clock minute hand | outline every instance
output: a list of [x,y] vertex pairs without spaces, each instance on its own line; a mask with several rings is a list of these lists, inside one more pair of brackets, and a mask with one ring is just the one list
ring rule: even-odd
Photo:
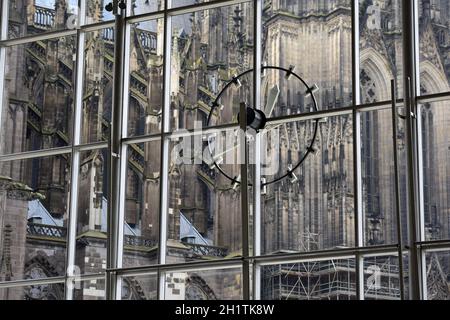
[[280,94],[280,90],[278,84],[275,84],[270,90],[268,98],[266,107],[264,111],[265,114],[267,118],[270,118],[271,117],[275,106],[278,100]]

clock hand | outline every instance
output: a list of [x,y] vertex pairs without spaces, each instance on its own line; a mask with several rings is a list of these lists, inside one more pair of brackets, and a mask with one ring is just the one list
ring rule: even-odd
[[275,84],[270,90],[268,98],[266,107],[264,111],[265,114],[267,118],[270,118],[271,117],[275,106],[278,100],[280,94],[280,90],[278,84]]

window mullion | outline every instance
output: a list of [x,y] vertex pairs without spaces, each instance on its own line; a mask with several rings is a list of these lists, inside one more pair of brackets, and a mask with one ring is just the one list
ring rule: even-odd
[[[77,213],[78,203],[78,182],[80,163],[80,155],[81,151],[76,148],[81,142],[82,113],[83,105],[83,91],[84,69],[84,56],[85,32],[79,28],[77,31],[77,46],[75,55],[76,63],[75,77],[74,84],[75,84],[73,122],[72,147],[71,175],[70,186],[70,195],[68,219],[67,227],[66,278],[65,296],[66,300],[73,300],[73,291],[76,279],[80,274],[79,267],[75,266],[76,249],[77,221],[78,217]],[[86,8],[85,1],[79,1],[80,7],[78,25],[82,25],[85,21]]]
[[[162,110],[161,133],[161,147],[160,170],[160,208],[159,231],[158,260],[159,264],[166,264],[167,234],[167,217],[168,211],[169,173],[169,157],[170,137],[165,135],[170,129],[170,86],[171,64],[171,49],[172,27],[171,28],[172,17],[167,14],[167,9],[171,4],[171,0],[164,0],[164,39],[163,62],[163,103]],[[165,279],[163,271],[158,273],[158,300],[164,300],[165,294]]]
[[[254,158],[253,162],[254,166],[253,197],[253,256],[261,256],[261,218],[262,214],[261,209],[261,154],[262,150],[261,148],[262,138],[260,133],[255,136],[254,154]],[[253,89],[254,97],[254,105],[256,109],[261,109],[261,89],[262,43],[262,35],[261,31],[262,27],[262,0],[256,0],[254,4],[254,28],[253,32],[254,36],[254,51],[253,49],[254,61],[253,65],[254,73]],[[252,296],[254,300],[261,300],[261,268],[258,264],[254,264],[253,269],[253,294]]]
[[[353,130],[353,160],[354,200],[354,211],[355,223],[354,227],[355,237],[354,245],[357,247],[364,247],[364,232],[363,228],[364,222],[362,199],[361,144],[361,111],[357,110],[356,106],[360,104],[360,90],[359,86],[360,80],[360,64],[359,41],[360,34],[359,29],[359,0],[352,0],[352,60],[353,64],[352,73],[353,111],[352,120]],[[356,298],[360,300],[364,300],[364,267],[363,263],[364,259],[361,255],[355,254],[356,290]]]

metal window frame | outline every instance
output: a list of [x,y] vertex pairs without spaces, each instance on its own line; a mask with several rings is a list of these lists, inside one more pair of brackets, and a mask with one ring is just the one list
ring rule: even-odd
[[[170,130],[169,122],[170,106],[170,82],[171,18],[174,16],[244,3],[253,3],[254,21],[253,29],[255,45],[253,50],[254,60],[254,104],[259,106],[261,88],[260,84],[261,46],[262,0],[221,0],[199,3],[181,7],[172,7],[170,0],[165,0],[165,8],[160,11],[131,16],[130,3],[127,8],[128,15],[125,19],[125,57],[129,57],[131,24],[149,20],[164,19],[164,70],[163,127],[160,134],[131,137],[127,137],[127,128],[128,94],[123,95],[124,114],[122,125],[121,153],[120,176],[120,198],[124,198],[127,164],[126,160],[127,146],[136,143],[160,140],[161,144],[160,226],[159,265],[134,268],[122,268],[124,208],[124,202],[121,201],[118,211],[119,224],[114,247],[119,258],[115,266],[109,266],[105,273],[79,276],[67,271],[65,276],[43,279],[0,282],[0,288],[15,287],[36,284],[65,283],[66,289],[72,280],[83,281],[87,279],[101,279],[110,272],[119,275],[111,287],[117,293],[111,298],[120,299],[120,279],[128,275],[139,275],[157,274],[159,278],[158,298],[164,300],[165,273],[174,270],[218,270],[232,268],[242,268],[245,263],[253,264],[252,284],[252,299],[260,299],[261,278],[260,268],[267,265],[304,261],[309,259],[326,260],[335,258],[350,257],[357,259],[356,269],[357,297],[364,300],[362,259],[370,255],[398,255],[398,249],[395,245],[380,247],[364,247],[363,234],[361,159],[360,148],[361,143],[359,119],[362,112],[388,109],[393,101],[383,101],[370,104],[360,104],[359,89],[359,0],[352,0],[352,58],[353,106],[311,113],[271,119],[270,123],[280,123],[308,120],[331,116],[353,115],[353,127],[354,186],[355,190],[354,208],[355,212],[355,248],[342,249],[284,255],[261,255],[261,223],[260,188],[254,188],[253,201],[253,252],[240,259],[235,259],[189,263],[166,264],[168,197],[168,156],[170,139],[187,134]],[[86,8],[84,0],[79,0],[81,11],[81,25],[73,30],[57,30],[15,39],[8,39],[8,16],[9,0],[4,0],[2,4],[0,32],[0,89],[4,88],[7,47],[25,44],[30,42],[72,35],[77,37],[75,96],[73,141],[66,147],[11,154],[0,155],[0,162],[29,159],[66,154],[72,154],[66,267],[73,265],[75,260],[75,249],[79,163],[80,152],[107,148],[107,142],[100,142],[81,144],[81,132],[80,127],[82,107],[82,90],[84,67],[84,38],[86,33],[114,26],[114,21],[104,21],[92,24],[85,24]],[[418,181],[415,185],[419,217],[414,221],[418,223],[417,238],[412,244],[419,254],[417,266],[423,272],[419,275],[421,296],[426,300],[426,277],[424,277],[424,265],[427,252],[442,251],[450,251],[450,240],[432,241],[425,241],[423,229],[423,172],[421,168],[421,148],[420,121],[418,121],[412,141],[415,145],[412,156],[418,169],[417,175]],[[418,0],[415,0],[405,7],[409,0],[402,0],[403,16],[413,10],[413,20],[404,31],[406,35],[403,47],[413,48],[410,58],[414,60],[410,66],[404,66],[407,72],[416,76],[414,104],[420,103],[450,100],[450,91],[419,96],[420,88],[418,14]],[[129,87],[129,59],[125,59],[123,92]],[[238,124],[228,124],[205,129],[211,131],[236,128]],[[394,101],[399,106],[412,101],[407,98]],[[65,291],[66,299],[73,299],[72,293]],[[0,102],[4,97],[4,89],[0,93]],[[256,177],[260,176],[260,167],[256,172]],[[256,151],[262,146],[256,142]],[[188,134],[195,134],[194,130],[188,130]],[[257,178],[254,183],[259,184]]]

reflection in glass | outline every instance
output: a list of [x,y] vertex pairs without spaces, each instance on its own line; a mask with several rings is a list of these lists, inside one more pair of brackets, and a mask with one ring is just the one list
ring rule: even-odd
[[[294,121],[275,126],[268,126],[266,132],[262,133],[263,182],[270,184],[263,188],[262,205],[262,250],[265,254],[290,251],[309,251],[352,246],[354,242],[352,120],[350,115],[314,121]],[[330,109],[348,106],[352,103],[351,56],[351,1],[275,1],[263,11],[262,53],[264,66],[291,68],[313,89],[319,110]],[[314,105],[307,87],[296,78],[287,76],[285,72],[266,70],[262,75],[262,107],[268,117],[295,115],[314,111]],[[279,92],[272,107],[268,104],[274,91]],[[270,183],[277,180],[293,170],[293,174],[275,183]],[[298,165],[306,155],[305,161]],[[308,150],[312,142],[313,149]]]
[[134,276],[124,277],[121,279],[122,283],[121,294],[121,300],[157,300],[158,275],[154,274],[142,276]]
[[[361,147],[363,194],[364,234],[364,245],[396,244],[398,240],[397,235],[397,227],[396,200],[393,146],[392,113],[391,108],[381,110],[361,113]],[[404,123],[401,122],[397,132],[398,154],[400,185],[400,208],[404,235],[406,235],[406,224],[407,220],[406,203],[405,133]]]
[[75,265],[78,266],[80,274],[93,274],[101,272],[106,269],[107,241],[107,207],[108,205],[107,192],[108,181],[107,176],[108,172],[107,161],[107,150],[94,150],[80,153],[80,164],[78,182],[78,187],[77,244],[75,256]]
[[64,283],[58,283],[56,284],[36,284],[28,286],[18,287],[4,288],[0,288],[0,300],[4,301],[13,300],[42,301],[41,300],[65,300],[64,289]]
[[[171,79],[170,87],[171,103],[171,127],[173,131],[186,128],[193,129],[196,122],[201,123],[202,127],[237,122],[237,115],[241,101],[251,104],[252,96],[252,76],[250,75],[241,80],[241,85],[234,85],[227,89],[219,103],[220,105],[211,110],[214,101],[225,85],[231,81],[234,76],[252,68],[253,51],[252,46],[253,37],[252,33],[253,17],[251,4],[245,3],[197,12],[174,17],[172,24]],[[211,112],[212,116],[208,124],[208,117]]]
[[6,57],[5,89],[4,87],[5,98],[2,109],[2,121],[1,125],[2,141],[0,148],[1,154],[7,154],[66,146],[71,143],[74,93],[74,80],[76,37],[68,35],[68,37],[37,41],[25,44],[8,47]]
[[450,53],[450,4],[446,1],[418,0],[419,12],[419,43],[420,53],[419,58],[420,62],[419,66],[420,72],[420,94],[425,95],[450,91],[450,59],[449,61]]
[[[266,254],[290,251],[312,251],[343,247],[350,247],[354,245],[353,152],[352,125],[352,119],[350,115],[338,117],[332,117],[319,121],[317,139],[314,145],[315,151],[309,154],[301,166],[295,170],[293,175],[273,184],[268,185],[263,189],[262,204],[262,249]],[[275,141],[267,144],[263,151],[265,157],[269,158],[278,157],[275,173],[263,176],[266,182],[273,181],[295,167],[304,155],[314,132],[315,121],[297,121],[284,124],[272,129],[266,134],[270,137],[274,135]]]
[[103,21],[107,21],[114,20],[115,18],[112,12],[106,11],[105,6],[111,1],[105,0],[81,0],[86,2],[86,24],[98,23]]
[[212,154],[216,159],[220,158],[224,161],[217,160],[223,172],[236,181],[235,183],[218,171],[216,167],[210,162],[209,143],[212,135],[204,136],[199,135],[173,139],[171,143],[170,151],[168,231],[168,262],[181,262],[193,260],[205,260],[229,258],[241,254],[242,245],[241,232],[240,187],[240,167],[238,161],[239,148],[236,141],[225,146],[225,140],[235,138],[234,131],[218,132],[213,135],[218,147]]
[[190,272],[183,272],[181,271],[166,273],[165,278],[165,300],[238,300],[242,299],[241,280],[241,268],[235,268],[234,269]]
[[[295,71],[311,85],[316,84],[320,90],[316,94],[321,110],[348,106],[352,103],[351,40],[351,1],[347,0],[341,1],[328,1],[311,0],[307,1],[275,1],[263,11],[262,44],[263,63],[268,66],[295,67]],[[298,105],[301,105],[305,90],[293,81],[289,81],[284,77],[275,77],[272,85],[277,84],[280,88],[282,96],[279,102],[280,107],[291,109],[292,113],[296,113]],[[301,110],[297,112],[305,112]]]
[[105,300],[105,278],[100,278],[98,279],[77,281],[74,285],[73,292],[73,300]]
[[[71,155],[58,156],[0,163],[0,281],[5,281],[31,279],[38,279],[65,275],[66,248],[70,171]],[[20,297],[9,295],[11,299]],[[15,294],[20,294],[16,289]]]
[[125,212],[123,267],[130,267],[144,265],[152,265],[158,262],[157,252],[159,237],[159,228],[160,166],[160,155],[161,145],[159,141],[138,144],[133,144],[128,147],[128,165],[126,185]]
[[147,21],[137,24],[133,24],[131,28],[130,71],[129,117],[128,126],[128,132],[129,136],[158,133],[161,129],[163,87],[163,31],[164,25],[162,19],[158,20]]
[[85,40],[85,57],[83,87],[83,106],[81,139],[82,143],[88,143],[108,140],[109,134],[109,126],[111,119],[111,114],[113,90],[114,45],[114,28],[108,28],[86,33]]
[[18,1],[14,0],[9,2],[9,22],[8,26],[9,32],[9,38],[15,38],[52,31],[71,29],[76,28],[78,21],[79,9],[78,4],[78,0],[48,0]]
[[131,15],[137,15],[149,13],[161,10],[163,10],[165,1],[163,0],[133,0],[133,3],[131,9]]
[[422,127],[422,155],[423,177],[423,203],[425,223],[425,236],[426,240],[441,240],[450,238],[450,187],[449,183],[450,179],[450,136],[448,129],[450,126],[450,118],[449,101],[441,101],[428,104],[424,104],[420,108]]
[[440,252],[426,252],[426,288],[427,300],[450,300],[450,280],[450,251],[442,251]]
[[364,296],[366,300],[396,300],[400,299],[400,283],[399,260],[397,256],[380,256],[376,257],[364,257]]
[[276,265],[263,267],[261,273],[261,298],[264,300],[352,300],[356,298],[355,269],[355,259],[336,259],[332,260],[301,262],[294,264]]
[[173,8],[187,6],[199,3],[202,3],[213,2],[217,0],[172,0],[171,3],[171,7]]
[[382,101],[389,100],[391,96],[390,84],[392,79],[395,79],[398,86],[397,98],[403,98],[403,76],[402,25],[402,12],[401,1],[381,1],[359,0],[360,20],[360,75],[361,103],[371,103],[377,101]]

